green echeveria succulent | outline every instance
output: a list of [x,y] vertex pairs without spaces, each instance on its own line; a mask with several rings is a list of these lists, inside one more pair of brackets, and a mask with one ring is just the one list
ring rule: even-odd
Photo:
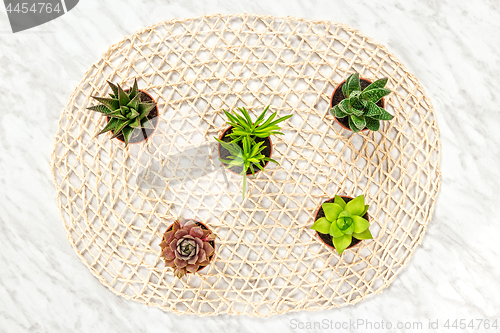
[[114,133],[113,138],[123,134],[125,145],[127,146],[130,138],[134,130],[144,128],[154,129],[154,124],[146,117],[149,113],[157,104],[153,102],[145,102],[141,101],[141,93],[138,88],[137,83],[136,79],[132,88],[126,93],[120,86],[107,81],[112,90],[109,98],[95,96],[91,96],[102,104],[87,108],[90,110],[99,112],[110,118],[105,128],[98,133],[98,135],[111,131]]
[[322,208],[325,216],[315,221],[311,229],[315,230],[323,234],[328,234],[332,236],[332,240],[335,247],[340,255],[351,243],[353,237],[360,240],[373,238],[369,230],[369,222],[361,216],[366,215],[369,205],[365,205],[363,195],[359,196],[347,203],[341,197],[336,195],[333,203],[323,203]]
[[354,73],[348,77],[342,87],[342,91],[345,98],[341,102],[330,109],[330,113],[337,118],[349,117],[349,127],[354,132],[358,132],[362,130],[366,127],[373,131],[377,131],[380,126],[379,120],[390,120],[394,117],[384,109],[376,105],[379,100],[390,93],[391,90],[384,88],[388,80],[387,78],[378,80],[372,83],[362,91],[360,84],[359,73]]

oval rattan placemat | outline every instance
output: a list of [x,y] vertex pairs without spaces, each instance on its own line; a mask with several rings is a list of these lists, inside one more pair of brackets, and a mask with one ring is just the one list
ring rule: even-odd
[[[180,314],[214,315],[223,313],[265,316],[292,311],[328,309],[358,302],[388,286],[408,262],[424,234],[431,218],[440,184],[440,153],[439,132],[431,104],[417,80],[387,49],[348,26],[321,21],[241,14],[237,15],[211,15],[191,19],[166,21],[139,31],[114,45],[91,67],[73,93],[62,115],[55,139],[52,165],[58,203],[70,241],[82,261],[100,281],[118,295]],[[281,165],[270,165],[249,183],[249,198],[242,203],[240,189],[241,177],[219,169],[213,157],[214,139],[226,126],[222,110],[245,106],[254,116],[268,104],[281,116],[293,113],[293,117],[283,125],[284,136],[273,138],[274,157]],[[134,79],[157,100],[160,114],[157,130],[147,142],[125,148],[108,134],[94,137],[105,124],[105,118],[85,109],[95,103],[89,96],[109,94],[106,79],[129,87]],[[393,91],[386,99],[388,111],[396,115],[392,121],[384,123],[379,132],[354,134],[341,128],[328,113],[329,100],[334,87],[354,71],[370,79],[389,77],[388,87]],[[317,206],[337,193],[354,196],[364,194],[369,205],[374,238],[344,252],[342,256],[322,245],[310,228]],[[159,257],[161,235],[178,215],[201,220],[219,235],[214,261],[199,274],[176,279]]]

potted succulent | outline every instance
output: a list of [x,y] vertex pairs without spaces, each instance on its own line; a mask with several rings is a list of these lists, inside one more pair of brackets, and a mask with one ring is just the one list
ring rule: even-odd
[[192,219],[188,220],[179,219],[174,222],[166,231],[163,236],[162,241],[160,244],[161,250],[161,255],[164,259],[166,267],[174,268],[174,275],[180,278],[189,273],[195,273],[208,265],[214,256],[215,241],[216,235],[212,233],[208,227],[201,222]]
[[97,134],[99,135],[111,131],[113,134],[112,138],[116,138],[125,143],[125,147],[130,143],[138,143],[146,140],[156,129],[158,113],[158,108],[153,98],[146,92],[138,89],[137,80],[135,80],[132,89],[123,90],[120,86],[107,81],[112,90],[108,98],[104,97],[91,96],[102,104],[87,108],[90,110],[102,113],[107,119],[107,125]]
[[341,254],[347,248],[353,247],[362,240],[373,238],[369,229],[370,224],[367,212],[369,205],[365,205],[363,194],[355,198],[335,195],[337,196],[324,202],[320,207],[315,216],[315,221],[311,228],[316,231],[318,236],[323,243],[328,246],[334,248]]
[[229,127],[221,134],[219,138],[214,138],[219,142],[218,146],[219,160],[223,163],[226,168],[235,173],[243,176],[243,200],[245,197],[247,176],[254,175],[265,168],[270,161],[279,165],[279,163],[271,158],[273,149],[270,135],[284,134],[279,132],[280,128],[279,123],[289,119],[293,115],[289,115],[276,119],[277,112],[273,113],[269,118],[265,119],[265,115],[270,106],[267,106],[259,116],[253,123],[250,116],[245,108],[238,108],[241,114],[235,112],[231,113],[224,110],[228,120]]
[[343,128],[357,132],[367,130],[377,131],[380,126],[379,120],[390,120],[394,117],[384,109],[385,105],[383,97],[389,94],[391,90],[384,88],[388,80],[387,78],[382,79],[372,82],[368,79],[360,78],[358,73],[354,73],[348,77],[345,81],[338,85],[332,95],[330,105],[330,113],[334,116],[336,120]]

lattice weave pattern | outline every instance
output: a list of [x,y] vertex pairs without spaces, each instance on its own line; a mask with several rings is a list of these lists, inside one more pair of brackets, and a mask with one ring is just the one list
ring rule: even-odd
[[[388,50],[350,27],[329,22],[242,14],[229,16],[215,15],[183,20],[168,21],[143,29],[114,45],[91,67],[73,93],[62,115],[55,140],[52,164],[58,201],[70,242],[83,262],[98,279],[116,294],[180,314],[214,315],[223,313],[265,316],[292,311],[328,309],[358,302],[373,293],[380,293],[406,265],[423,236],[432,214],[440,184],[439,158],[440,154],[439,132],[431,104],[417,80]],[[284,136],[273,138],[274,156],[281,166],[272,164],[249,181],[248,200],[241,201],[241,177],[221,169],[214,157],[214,139],[226,126],[222,110],[245,106],[254,117],[268,104],[280,116],[295,114],[283,126]],[[105,124],[105,118],[84,109],[95,104],[90,95],[108,95],[107,79],[129,88],[136,77],[140,86],[157,100],[160,115],[157,130],[146,142],[125,147],[108,135],[94,137]],[[355,71],[369,79],[389,77],[388,87],[393,91],[386,99],[387,110],[396,116],[392,121],[383,123],[379,132],[355,134],[341,128],[328,113],[329,98],[336,85]],[[341,256],[321,243],[310,228],[318,205],[336,194],[353,196],[365,194],[371,216],[373,240],[364,241]],[[198,274],[176,279],[160,258],[161,235],[179,215],[200,220],[218,235],[214,260]]]

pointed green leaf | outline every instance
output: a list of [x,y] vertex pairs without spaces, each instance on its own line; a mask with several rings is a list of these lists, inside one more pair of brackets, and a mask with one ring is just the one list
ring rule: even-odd
[[369,228],[369,222],[365,219],[359,216],[354,216],[352,217],[354,224],[353,222],[354,228],[354,233],[360,233]]
[[349,76],[344,84],[343,89],[343,93],[346,98],[349,98],[352,92],[355,91],[361,91],[360,81],[358,73],[354,73]]
[[388,78],[383,78],[378,80],[377,80],[369,85],[369,86],[364,89],[363,92],[373,90],[373,89],[384,88],[388,80]]
[[129,142],[130,137],[134,130],[132,127],[126,126],[128,127],[123,128],[122,133],[124,137],[125,146],[127,146]]
[[128,125],[129,125],[130,120],[128,121],[119,122],[116,126],[116,129],[114,131],[114,136],[113,134],[112,138],[115,138],[120,135],[122,130]]
[[374,103],[376,103],[382,98],[387,95],[391,92],[391,90],[384,88],[377,88],[370,90],[366,91],[366,90],[361,93],[361,97],[365,99]]
[[107,116],[121,120],[127,120],[127,118],[126,117],[122,115],[122,113],[120,109],[119,109],[107,114]]
[[322,206],[323,211],[327,219],[332,222],[336,220],[339,215],[343,210],[341,206],[335,203],[323,203]]
[[97,134],[100,135],[109,131],[115,130],[117,123],[118,125],[118,120],[114,118],[111,118],[108,122],[106,126]]
[[367,212],[369,208],[369,205],[365,205],[365,208],[363,212],[360,216],[364,216]]
[[138,106],[141,100],[140,99],[140,94],[137,94],[134,98],[133,97],[127,105],[127,107],[138,110]]
[[120,106],[118,100],[109,98],[105,98],[96,96],[92,96],[92,98],[96,99],[98,101],[103,104],[111,110],[113,111],[120,108],[118,107]]
[[362,240],[367,239],[371,239],[373,238],[371,233],[369,229],[366,229],[366,230],[360,233],[353,233],[352,236],[357,239]]
[[111,113],[113,111],[106,106],[102,104],[97,105],[86,108],[89,110],[99,112],[105,114]]
[[342,254],[345,249],[349,246],[352,240],[352,236],[350,235],[344,235],[340,237],[335,237],[332,239],[335,247],[339,254]]
[[381,114],[373,117],[371,117],[377,120],[391,120],[393,117],[390,113],[383,109],[381,109]]
[[324,217],[323,217],[315,221],[315,223],[310,228],[324,234],[329,234],[330,232],[330,228],[331,222],[329,221]]
[[355,131],[355,133],[360,131],[361,130],[357,128],[353,121],[351,116],[350,115],[348,119],[349,121],[349,127],[354,133]]
[[374,119],[369,117],[365,117],[366,125],[367,128],[372,131],[378,131],[380,127],[380,125],[379,120]]
[[366,121],[364,116],[359,116],[359,117],[353,114],[350,118],[351,118],[353,123],[356,127],[357,129],[362,130],[366,125]]
[[346,204],[345,209],[347,211],[352,215],[361,216],[365,208],[364,201],[364,195],[360,195]]
[[141,122],[140,118],[137,118],[129,120],[129,124],[128,125],[133,128],[140,128],[141,126]]
[[140,118],[143,118],[147,116],[156,106],[156,104],[154,103],[140,103],[137,110],[140,114]]
[[140,97],[141,93],[140,95],[138,88],[137,79],[135,79],[134,82],[132,89],[131,88],[128,96],[131,100],[138,96]]
[[363,114],[367,117],[373,117],[381,114],[383,110],[383,108],[381,108],[378,106],[373,102],[368,102],[368,106],[365,114]]
[[118,94],[118,90],[117,86],[108,80],[107,81],[107,82],[110,87],[112,91],[112,95],[117,96]]
[[346,205],[346,203],[343,198],[337,195],[335,195],[334,202],[335,203],[339,205],[344,209]]
[[338,118],[342,118],[347,116],[348,114],[343,112],[339,107],[340,106],[336,105],[334,107],[330,109],[330,113],[335,117]]
[[348,115],[352,114],[352,110],[349,99],[344,99],[337,105],[343,113],[347,114]]
[[118,97],[119,105],[121,106],[125,106],[130,102],[130,98],[128,96],[120,86],[118,84]]

